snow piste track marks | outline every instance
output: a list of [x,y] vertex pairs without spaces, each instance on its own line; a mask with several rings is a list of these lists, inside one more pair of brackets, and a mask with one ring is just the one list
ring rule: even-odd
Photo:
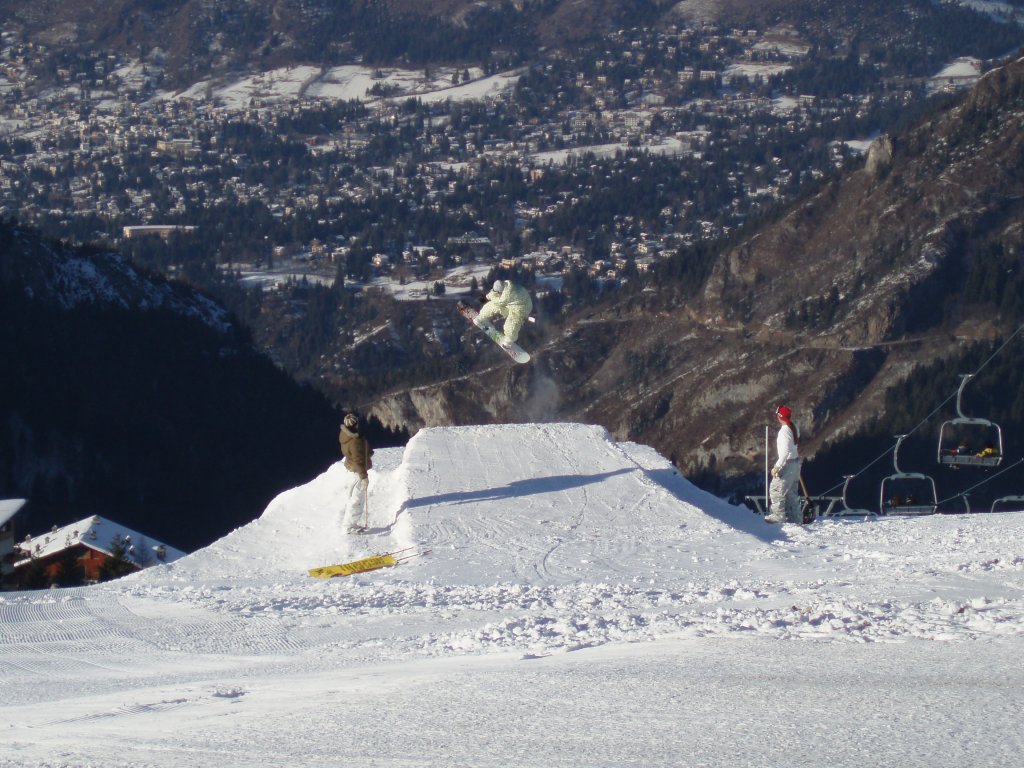
[[[48,593],[24,593],[0,604],[0,678],[5,671],[17,670],[44,678],[103,677],[112,674],[130,677],[147,664],[162,659],[171,661],[182,653],[214,655],[248,653],[258,655],[292,654],[304,646],[268,613],[264,616],[225,612],[194,607],[173,612],[174,616],[146,617],[153,610],[151,600],[136,600],[129,594],[103,586],[89,590],[61,591],[52,596]],[[182,590],[176,596],[189,601]]]

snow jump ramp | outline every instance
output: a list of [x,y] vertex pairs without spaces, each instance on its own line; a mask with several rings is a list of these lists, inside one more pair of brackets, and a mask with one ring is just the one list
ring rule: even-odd
[[632,443],[616,443],[604,428],[575,424],[532,424],[423,429],[402,449],[376,450],[369,488],[369,531],[361,535],[347,534],[348,523],[361,516],[361,499],[352,490],[355,476],[338,463],[306,485],[279,495],[259,519],[192,556],[179,566],[248,574],[277,570],[304,574],[308,568],[411,547],[431,554],[415,561],[416,579],[438,578],[450,583],[544,583],[649,578],[691,555],[706,558],[753,536],[766,541],[781,535],[745,509],[730,505],[692,485],[652,448]]

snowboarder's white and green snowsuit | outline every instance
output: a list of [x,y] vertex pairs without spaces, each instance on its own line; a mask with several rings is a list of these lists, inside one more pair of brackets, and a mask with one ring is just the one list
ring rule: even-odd
[[532,311],[533,305],[529,292],[524,288],[510,281],[505,281],[503,289],[499,292],[492,289],[486,296],[487,300],[479,313],[480,319],[493,323],[492,318],[499,315],[505,318],[503,334],[507,340],[514,342],[518,339],[520,330]]

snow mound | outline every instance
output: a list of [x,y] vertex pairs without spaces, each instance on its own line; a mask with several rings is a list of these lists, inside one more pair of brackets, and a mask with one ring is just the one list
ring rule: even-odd
[[[696,488],[649,446],[615,442],[603,428],[576,424],[531,424],[423,429],[402,449],[377,450],[370,476],[367,534],[350,534],[347,528],[364,516],[354,476],[338,462],[307,484],[277,496],[261,517],[202,550],[165,567],[153,568],[122,580],[135,596],[160,597],[184,589],[192,605],[235,616],[287,615],[293,619],[367,611],[392,617],[395,626],[373,625],[388,658],[510,651],[532,654],[675,635],[746,635],[853,642],[894,642],[911,638],[955,640],[1021,635],[1024,604],[1015,586],[1000,576],[1024,574],[1024,557],[1019,551],[1024,515],[939,516],[918,520],[820,521],[813,526],[769,526],[759,517]],[[308,577],[307,569],[396,551],[411,558],[394,567],[322,582]],[[370,641],[363,626],[352,648]],[[976,574],[992,575],[976,588]]]
[[681,540],[706,550],[712,541],[729,548],[752,536],[768,540],[780,535],[744,509],[734,507],[700,490],[680,476],[668,461],[647,446],[615,443],[603,428],[576,424],[549,424],[424,429],[403,449],[377,450],[370,475],[368,534],[352,536],[346,529],[362,517],[362,500],[354,488],[355,476],[338,463],[306,485],[277,496],[259,519],[176,564],[173,571],[190,579],[231,573],[245,580],[274,573],[303,575],[309,567],[358,559],[374,553],[408,549],[431,554],[416,564],[417,578],[434,578],[465,584],[515,583],[541,584],[647,578],[662,570],[666,558],[677,557]]

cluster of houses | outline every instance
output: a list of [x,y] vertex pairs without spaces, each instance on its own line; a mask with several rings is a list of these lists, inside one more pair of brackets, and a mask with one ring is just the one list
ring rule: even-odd
[[[323,135],[306,137],[314,155],[326,157],[341,148],[348,164],[382,132],[403,133],[410,157],[418,158],[411,178],[393,171],[407,161],[365,168],[341,183],[329,167],[318,167],[299,182],[254,180],[248,172],[268,161],[225,147],[220,128],[229,120],[256,127],[277,140],[297,110],[319,106],[317,99],[255,98],[246,106],[220,104],[199,90],[179,98],[155,90],[160,67],[97,51],[86,71],[62,74],[63,87],[36,89],[30,82],[45,50],[5,35],[0,50],[0,90],[9,92],[0,111],[0,134],[28,137],[35,151],[0,163],[0,209],[30,224],[39,219],[109,221],[127,239],[154,233],[166,238],[174,231],[162,222],[186,222],[202,206],[259,202],[283,222],[282,239],[291,216],[329,216],[339,200],[364,201],[379,195],[399,195],[408,206],[436,205],[453,190],[438,186],[453,171],[470,178],[483,158],[521,165],[531,186],[543,178],[543,168],[559,161],[544,153],[588,147],[596,141],[644,143],[670,141],[674,152],[689,153],[723,137],[684,128],[695,111],[719,124],[730,115],[746,126],[754,109],[768,114],[778,108],[769,98],[742,98],[725,92],[698,99],[685,95],[691,83],[721,84],[761,72],[773,72],[808,53],[808,46],[786,30],[716,30],[622,31],[589,72],[576,72],[579,63],[563,56],[543,66],[566,90],[545,95],[540,117],[516,110],[507,91],[479,98],[507,110],[500,136],[478,120],[455,119],[440,103],[413,137],[408,131],[421,117],[404,113],[403,99],[370,99],[365,114],[346,121]],[[699,50],[700,64],[682,63]],[[300,243],[277,242],[278,247],[295,249]],[[413,189],[426,189],[422,199],[414,197]],[[729,69],[737,59],[743,67]],[[389,253],[392,267],[398,254]]]
[[17,540],[15,532],[17,516],[27,502],[23,499],[0,499],[0,585],[5,589],[33,589],[58,586],[73,586],[94,583],[161,564],[171,563],[185,556],[184,552],[124,526],[99,516],[94,516],[60,527],[54,526],[49,532]]

